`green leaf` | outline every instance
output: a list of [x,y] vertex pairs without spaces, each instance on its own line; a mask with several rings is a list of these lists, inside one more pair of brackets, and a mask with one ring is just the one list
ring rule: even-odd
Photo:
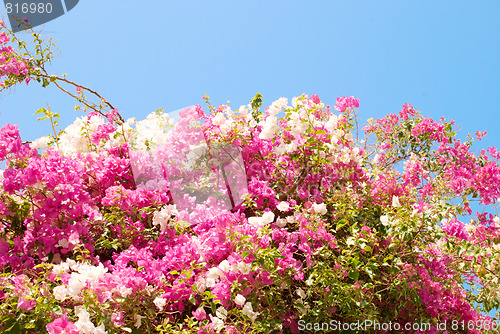
[[34,115],[42,113],[45,114],[47,113],[47,110],[45,108],[41,108],[37,110],[34,114]]
[[257,93],[255,97],[252,99],[251,103],[252,107],[254,110],[258,110],[262,105],[263,104],[262,99],[263,96],[259,93]]
[[365,271],[369,276],[372,280],[374,276],[374,273],[372,269],[372,268],[367,267],[366,266]]
[[19,323],[15,322],[12,326],[6,329],[7,330],[3,332],[5,333],[10,334],[20,334],[22,329]]
[[357,281],[359,277],[359,271],[354,270],[349,272],[348,276],[355,281]]

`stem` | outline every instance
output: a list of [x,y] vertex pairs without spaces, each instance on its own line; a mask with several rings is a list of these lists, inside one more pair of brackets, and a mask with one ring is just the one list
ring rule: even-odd
[[59,150],[59,138],[55,129],[55,126],[49,104],[47,103],[48,112],[51,123],[52,128],[54,133],[55,138],[57,147]]

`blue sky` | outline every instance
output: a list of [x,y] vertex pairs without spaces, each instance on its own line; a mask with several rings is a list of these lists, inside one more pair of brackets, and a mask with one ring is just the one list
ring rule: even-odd
[[[54,37],[60,51],[51,68],[57,74],[69,73],[67,78],[96,90],[118,108],[124,117],[144,118],[159,107],[171,111],[194,104],[202,104],[201,95],[208,94],[216,105],[230,100],[234,110],[247,102],[258,92],[263,93],[265,105],[282,96],[290,99],[303,93],[317,94],[328,104],[334,105],[336,97],[346,95],[361,98],[359,112],[362,119],[377,118],[400,110],[403,103],[410,102],[425,115],[438,119],[442,116],[454,119],[461,129],[460,138],[479,130],[489,132],[478,147],[500,146],[498,103],[500,96],[500,38],[499,1],[277,1],[250,1],[82,0],[75,8],[65,15],[44,25],[42,35]],[[18,124],[23,140],[32,140],[51,132],[48,121],[40,123],[32,113],[49,103],[52,110],[61,114],[60,126],[65,127],[83,113],[73,111],[75,102],[53,87],[43,88],[33,83],[28,86],[20,85],[0,97],[0,126],[9,123]]]
[[[82,0],[75,8],[63,16],[44,25],[43,35],[54,37],[61,55],[53,61],[53,73],[68,73],[68,78],[98,91],[116,106],[124,116],[142,118],[160,106],[168,111],[203,102],[200,97],[207,93],[216,104],[230,101],[234,108],[246,103],[258,92],[262,92],[266,105],[282,96],[290,99],[303,93],[318,94],[326,103],[334,104],[337,96],[348,95],[360,98],[360,115],[362,119],[375,118],[400,110],[403,103],[410,102],[425,114],[437,119],[442,116],[455,119],[462,130],[462,137],[477,130],[488,131],[483,146],[500,146],[496,100],[500,94],[500,21],[497,16],[500,11],[500,1],[300,1],[178,1]],[[32,84],[19,86],[0,97],[0,124],[18,123],[24,140],[31,140],[49,133],[50,123],[38,123],[32,113],[49,103],[53,111],[62,114],[61,125],[66,125],[82,114],[73,111],[74,102],[54,88],[44,88]]]

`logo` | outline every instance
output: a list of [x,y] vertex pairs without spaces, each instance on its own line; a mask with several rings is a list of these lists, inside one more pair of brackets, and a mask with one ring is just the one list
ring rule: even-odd
[[79,0],[4,0],[6,10],[11,26],[12,31],[16,33],[31,28],[35,27],[53,20],[63,15],[71,10],[78,4]]
[[168,192],[176,206],[176,217],[182,221],[194,225],[215,217],[225,212],[231,211],[241,204],[248,191],[246,170],[240,147],[227,143],[207,142],[201,122],[194,120],[197,112],[196,106],[192,106],[167,115],[162,114],[150,115],[146,120],[136,123],[135,130],[128,142],[130,161],[135,183],[138,189]]

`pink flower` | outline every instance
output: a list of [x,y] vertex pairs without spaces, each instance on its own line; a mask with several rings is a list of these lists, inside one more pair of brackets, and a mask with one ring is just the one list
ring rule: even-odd
[[[0,44],[4,44],[10,41],[10,39],[5,32],[0,32]],[[3,21],[2,22],[3,24]]]
[[17,125],[7,124],[0,129],[0,160],[5,159],[9,153],[16,153],[22,147],[22,143]]
[[476,139],[481,140],[483,136],[484,137],[487,133],[485,130],[484,132],[476,131]]
[[81,95],[82,89],[81,87],[77,87],[76,90],[76,91],[79,95],[80,93]]
[[355,99],[354,97],[348,97],[344,96],[340,98],[337,98],[337,102],[334,108],[341,113],[345,112],[348,109],[355,107],[355,108],[359,107],[359,99]]
[[203,321],[206,317],[206,313],[203,308],[204,307],[199,307],[197,310],[192,312],[193,316],[199,321]]
[[361,231],[363,231],[369,234],[371,234],[371,229],[365,225],[361,228]]
[[64,334],[62,333],[71,334],[79,334],[79,330],[78,329],[74,323],[68,320],[66,315],[62,315],[61,317],[46,325],[46,330],[47,330],[49,334]]
[[112,315],[111,320],[115,325],[122,326],[124,325],[124,315],[122,311],[118,311],[120,312],[114,313]]
[[112,110],[106,114],[106,119],[107,117],[108,122],[113,122],[113,121],[117,115],[118,113],[118,109],[116,108]]
[[454,236],[459,239],[464,240],[469,240],[469,234],[465,231],[463,223],[455,219],[452,219],[446,224],[442,227],[443,230],[447,232],[448,235],[453,236]]
[[318,95],[312,95],[310,98],[311,101],[316,104],[320,104],[321,103],[320,99]]
[[18,300],[18,302],[17,307],[21,309],[27,310],[31,310],[36,305],[36,301],[31,299],[21,298],[21,296]]

